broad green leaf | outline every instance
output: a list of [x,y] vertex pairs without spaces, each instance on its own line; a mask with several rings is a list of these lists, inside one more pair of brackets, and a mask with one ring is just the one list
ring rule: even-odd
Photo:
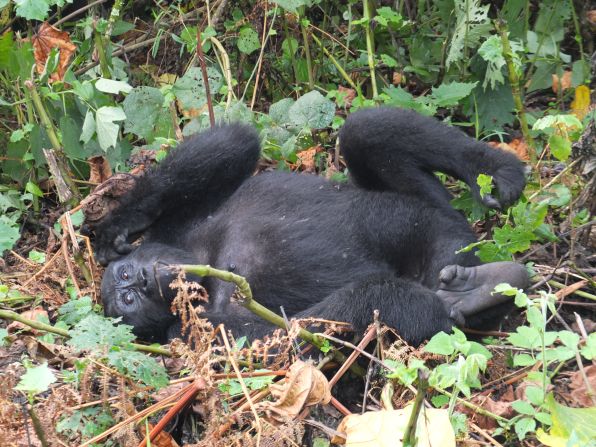
[[490,83],[490,87],[494,89],[499,84],[504,83],[504,77],[502,73],[502,69],[506,63],[502,53],[503,50],[500,36],[497,35],[493,35],[486,40],[478,49],[478,53],[488,64],[483,84],[483,88],[486,88]]
[[476,86],[478,82],[468,83],[453,82],[446,84],[442,84],[438,87],[433,87],[431,97],[434,103],[439,107],[443,107],[454,106],[458,104],[460,100],[468,96]]
[[126,82],[109,79],[99,78],[95,84],[95,86],[99,91],[112,94],[119,94],[119,92],[128,93],[134,88]]
[[238,37],[237,44],[238,48],[241,52],[246,54],[250,54],[259,49],[261,45],[258,34],[253,28],[249,27],[243,27],[240,31]]
[[424,351],[435,354],[450,355],[454,353],[455,349],[452,343],[451,336],[442,331],[432,337],[430,341],[424,346]]
[[93,302],[89,296],[84,296],[80,298],[68,301],[58,309],[59,321],[66,323],[68,326],[72,326],[76,324],[93,312]]
[[480,188],[480,196],[483,197],[486,195],[491,193],[492,191],[493,186],[492,182],[493,180],[492,176],[484,174],[479,174],[476,180],[477,184]]
[[133,351],[117,349],[112,349],[108,354],[108,363],[122,374],[132,377],[133,379],[146,385],[157,389],[162,388],[169,383],[169,378],[162,364],[158,363],[155,359],[143,353]]
[[536,328],[527,326],[518,326],[515,333],[511,333],[508,337],[508,341],[515,346],[523,348],[532,349],[538,348],[541,344],[540,334]]
[[[464,48],[470,49],[476,47],[482,37],[486,35],[491,27],[488,15],[489,5],[480,6],[480,0],[454,0],[454,13],[456,21],[454,30],[452,35],[446,60],[447,69],[454,63],[462,60],[464,56]],[[469,57],[472,54],[468,53]]]
[[511,405],[514,410],[521,414],[530,415],[534,415],[536,411],[535,410],[533,406],[529,403],[525,401],[521,400],[517,400],[513,402],[512,401]]
[[22,17],[28,20],[37,20],[42,21],[47,18],[50,7],[49,3],[45,0],[14,0],[16,7],[16,12],[17,16]]
[[547,434],[541,430],[537,434],[538,439],[547,446],[556,447],[562,446],[569,447],[581,447],[592,445],[596,437],[596,411],[596,407],[584,408],[571,408],[558,404],[551,393],[547,396],[545,400],[547,408],[551,411],[552,425],[550,432]]
[[381,54],[381,56],[380,56],[383,63],[388,67],[393,68],[398,66],[398,64],[397,60],[390,56],[386,54]]
[[292,124],[299,128],[321,129],[330,125],[335,113],[335,106],[333,102],[323,96],[317,91],[311,91],[298,99],[290,108],[288,112],[289,118]]
[[312,0],[267,0],[271,3],[274,3],[285,9],[287,11],[295,14],[298,12],[298,8],[300,8],[303,6],[312,6]]
[[168,113],[163,107],[164,97],[160,90],[156,88],[147,86],[136,87],[128,94],[123,103],[124,111],[126,115],[126,119],[124,128],[126,132],[131,132],[142,138],[147,138],[153,131],[157,120],[161,113]]
[[551,152],[553,156],[559,160],[563,161],[567,160],[571,153],[571,143],[568,138],[558,134],[554,134],[549,137],[548,141]]
[[96,130],[99,144],[102,150],[106,151],[111,147],[115,147],[117,142],[120,125],[114,122],[126,120],[126,116],[121,107],[115,107],[105,106],[100,108],[96,112]]
[[513,360],[514,366],[527,366],[534,365],[538,360],[532,357],[531,355],[527,354],[518,354],[514,355]]
[[12,249],[14,245],[20,236],[19,229],[18,225],[15,225],[10,223],[0,217],[0,255],[2,255],[4,251]]
[[44,264],[46,259],[45,253],[34,250],[31,250],[28,255],[28,259],[36,263],[40,264]]
[[271,105],[269,109],[269,116],[277,125],[286,124],[290,122],[289,113],[290,107],[296,102],[291,98],[285,98]]
[[105,318],[93,313],[83,319],[70,331],[71,337],[66,343],[78,350],[94,350],[104,348],[102,347],[120,346],[133,341],[135,337],[132,333],[132,327],[127,325],[121,324],[116,325],[109,319]]
[[49,389],[49,385],[57,381],[57,379],[53,372],[49,369],[47,363],[44,363],[36,367],[27,368],[26,373],[22,376],[20,381],[15,387],[15,389],[35,394],[38,394],[46,391]]
[[390,27],[396,29],[400,27],[403,23],[403,19],[401,15],[390,7],[384,6],[383,7],[379,7],[376,11],[375,21],[379,24],[386,27]]
[[534,418],[525,417],[520,419],[515,423],[514,428],[516,433],[519,440],[525,439],[526,435],[531,432],[535,431],[536,427],[536,422]]
[[[8,68],[8,67],[11,62],[11,56],[14,45],[13,32],[9,30],[0,36],[0,70]],[[0,0],[0,11],[8,4],[8,0]],[[0,105],[4,105],[8,105],[8,103],[2,104],[0,99]],[[1,4],[4,2],[4,5]]]
[[585,346],[581,348],[580,352],[585,358],[589,360],[593,360],[596,356],[596,332],[592,332],[588,337],[587,341]]
[[93,136],[96,131],[96,124],[95,119],[92,112],[89,108],[86,113],[80,137],[80,141],[84,143],[88,143]]
[[[196,67],[191,67],[184,76],[178,79],[175,83],[172,90],[181,103],[184,109],[188,110],[195,109],[199,110],[206,105],[206,97],[203,77],[200,68]],[[211,95],[214,95],[221,88],[223,81],[222,76],[218,70],[213,67],[208,67],[207,72]]]
[[578,346],[580,340],[579,335],[575,333],[570,331],[565,330],[563,331],[559,331],[558,335],[559,339],[563,342],[564,345],[575,350]]

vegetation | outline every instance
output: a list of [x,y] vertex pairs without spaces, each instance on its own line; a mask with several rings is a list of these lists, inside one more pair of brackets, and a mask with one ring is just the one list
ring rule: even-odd
[[[417,394],[447,412],[457,439],[479,439],[493,445],[587,446],[596,438],[593,423],[596,411],[596,337],[591,328],[596,297],[593,215],[596,186],[593,173],[596,114],[592,103],[595,13],[586,2],[566,0],[484,2],[479,0],[395,1],[286,0],[175,2],[0,0],[0,255],[0,317],[7,322],[0,329],[1,368],[0,417],[2,446],[37,437],[41,445],[137,445],[165,413],[173,402],[172,420],[198,393],[203,429],[184,429],[184,441],[220,444],[295,441],[305,421],[278,402],[288,420],[277,424],[263,399],[279,385],[278,376],[299,374],[289,368],[303,338],[322,352],[318,367],[343,362],[332,384],[349,368],[366,379],[365,403],[385,411],[401,408]],[[464,250],[475,249],[483,261],[518,259],[534,274],[534,286],[526,293],[500,284],[499,291],[513,296],[518,310],[502,331],[482,334],[482,344],[460,330],[436,335],[422,350],[405,347],[377,322],[358,347],[329,336],[315,338],[280,317],[270,317],[291,329],[250,345],[247,340],[228,341],[227,335],[188,313],[199,291],[183,284],[176,308],[184,317],[194,348],[180,342],[168,348],[135,344],[130,328],[100,316],[99,275],[88,240],[81,232],[80,200],[114,172],[137,172],[160,159],[185,137],[222,120],[250,122],[258,129],[263,143],[264,168],[312,172],[343,182],[347,175],[337,152],[337,132],[349,112],[380,105],[408,108],[458,126],[471,135],[513,152],[527,162],[529,182],[520,202],[500,213],[477,204],[462,183],[440,176],[455,196],[453,206],[465,213],[482,239]],[[334,431],[316,421],[312,444],[327,446]],[[477,180],[483,195],[491,192],[493,179],[483,174]],[[350,431],[342,424],[332,442],[350,439]],[[372,359],[366,374],[354,359]],[[371,341],[378,342],[372,355],[361,351]],[[222,398],[216,403],[204,397],[217,390]],[[332,399],[330,403],[346,415],[344,404]],[[407,433],[422,422],[412,416]],[[304,367],[299,378],[317,376]],[[419,397],[413,415],[424,406]]]

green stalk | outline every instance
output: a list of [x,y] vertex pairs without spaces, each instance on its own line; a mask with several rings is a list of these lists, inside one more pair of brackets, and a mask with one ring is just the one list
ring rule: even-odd
[[319,46],[323,52],[331,61],[337,69],[346,82],[357,92],[360,97],[362,94],[360,87],[354,83],[354,82],[332,54],[326,49],[322,43],[316,36],[317,35],[312,34],[312,38]]
[[528,125],[522,98],[523,94],[521,84],[521,80],[518,71],[515,66],[512,55],[513,54],[508,35],[507,27],[505,22],[501,20],[495,20],[495,26],[497,31],[500,35],[503,49],[503,56],[506,62],[508,73],[508,77],[511,88],[514,101],[514,105],[524,138],[529,148],[528,152],[532,165],[536,165],[536,154],[534,141],[529,131]]
[[100,33],[94,28],[93,35],[94,41],[98,56],[100,64],[100,68],[103,78],[111,79],[111,75],[109,62],[107,56],[105,45],[106,43]]
[[368,0],[363,0],[363,12],[366,25],[365,31],[366,35],[366,44],[367,48],[368,62],[370,73],[371,79],[371,83],[373,94],[373,99],[378,97],[378,91],[377,87],[375,71],[374,52],[374,39],[373,32],[371,26],[370,8]]
[[122,7],[123,9],[124,0],[115,0],[109,16],[108,23],[106,31],[104,35],[105,42],[109,42],[113,29],[115,22],[120,18]]
[[304,47],[307,65],[308,76],[309,90],[314,90],[314,84],[315,86],[314,78],[314,74],[313,70],[312,61],[306,26],[303,23],[300,17],[300,27],[303,40]]
[[[179,268],[188,273],[203,277],[213,277],[225,281],[233,283],[238,287],[239,294],[241,295],[241,304],[247,309],[256,315],[273,324],[283,329],[287,329],[286,321],[280,316],[254,300],[250,286],[247,280],[241,276],[228,271],[220,270],[207,265],[180,265]],[[319,349],[323,347],[325,340],[318,336],[304,329],[299,329],[298,336]],[[333,356],[336,361],[343,364],[347,359],[340,351],[333,351]],[[353,364],[351,368],[358,375],[364,376],[365,372],[357,365]]]
[[290,59],[292,68],[294,75],[294,79],[296,86],[298,83],[298,72],[296,64],[296,58],[294,57],[295,53],[294,52],[292,39],[289,33],[287,22],[285,15],[282,15],[283,19],[283,27],[287,42],[288,42],[289,51],[291,56]]

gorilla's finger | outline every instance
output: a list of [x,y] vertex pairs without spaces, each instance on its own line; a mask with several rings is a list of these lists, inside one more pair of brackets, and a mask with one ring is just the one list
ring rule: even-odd
[[486,194],[482,199],[482,203],[488,207],[490,208],[497,209],[501,209],[501,203],[494,196],[490,194]]

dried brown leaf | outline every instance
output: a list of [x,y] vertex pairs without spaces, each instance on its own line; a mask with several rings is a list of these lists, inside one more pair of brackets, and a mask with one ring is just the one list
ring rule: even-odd
[[90,167],[90,171],[89,182],[95,184],[100,184],[106,181],[112,175],[111,168],[109,162],[105,157],[101,156],[96,156],[88,159]]
[[552,74],[552,89],[554,93],[558,93],[560,91],[564,91],[571,88],[572,82],[571,80],[572,76],[572,72],[568,70],[564,71],[563,75],[559,77],[557,74]]
[[[569,386],[571,390],[568,396],[570,400],[580,407],[589,407],[593,406],[593,402],[589,394],[582,372],[578,370],[571,375]],[[584,371],[593,392],[596,390],[596,365],[591,365],[584,368]]]
[[[21,316],[30,320],[37,321],[48,321],[49,319],[47,311],[41,307],[37,307],[30,310],[21,313]],[[34,334],[40,333],[39,331],[24,324],[17,321],[12,321],[7,327],[8,333],[13,332],[21,330],[25,330]]]
[[57,48],[60,52],[58,65],[56,69],[50,76],[50,81],[61,81],[68,66],[70,60],[73,54],[76,50],[76,46],[72,42],[68,33],[60,30],[54,27],[45,21],[39,28],[37,33],[32,39],[32,43],[34,50],[34,57],[36,64],[36,69],[39,74],[43,73],[45,69],[47,59],[52,49]]
[[325,376],[315,367],[311,364],[303,361],[298,360],[290,367],[284,380],[274,384],[269,387],[271,393],[275,400],[261,403],[259,406],[266,414],[271,423],[276,424],[282,424],[295,418],[304,407],[319,404],[319,403],[326,404],[331,400],[331,396],[329,384]]

